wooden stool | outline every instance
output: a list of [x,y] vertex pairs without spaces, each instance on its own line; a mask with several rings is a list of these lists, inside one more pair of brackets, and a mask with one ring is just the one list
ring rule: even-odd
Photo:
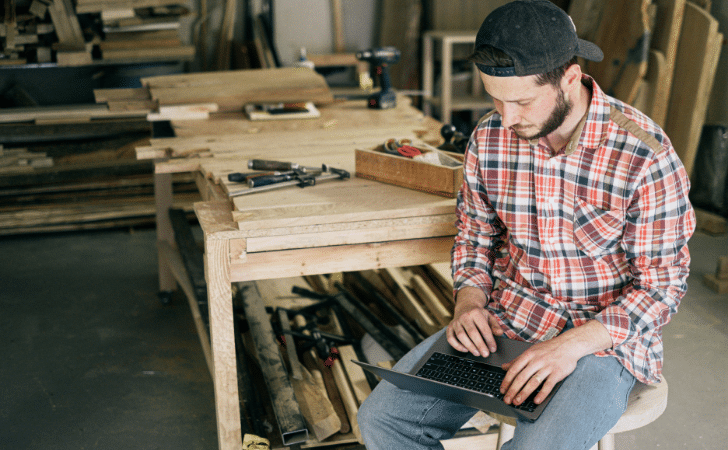
[[[667,405],[668,387],[667,380],[663,376],[660,383],[652,385],[646,385],[637,381],[629,397],[627,408],[617,423],[591,450],[615,450],[615,441],[614,434],[640,428],[656,420],[664,411]],[[513,437],[517,419],[492,413],[487,413],[500,422],[497,450],[500,450],[502,445]]]

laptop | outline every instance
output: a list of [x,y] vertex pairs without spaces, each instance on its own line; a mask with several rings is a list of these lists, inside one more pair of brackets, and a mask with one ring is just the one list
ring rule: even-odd
[[502,415],[532,421],[538,418],[562,383],[558,383],[544,401],[537,405],[532,401],[540,389],[538,389],[520,405],[516,406],[506,404],[499,390],[505,371],[501,369],[501,365],[514,359],[533,344],[509,339],[504,336],[495,336],[497,351],[484,358],[455,350],[447,341],[447,337],[444,332],[430,349],[417,363],[409,373],[400,372],[353,360],[353,362],[402,389],[424,394]]

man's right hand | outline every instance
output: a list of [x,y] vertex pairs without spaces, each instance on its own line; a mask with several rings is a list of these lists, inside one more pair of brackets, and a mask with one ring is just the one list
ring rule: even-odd
[[476,356],[486,357],[492,352],[496,352],[496,344],[493,335],[500,336],[503,332],[495,317],[484,308],[488,300],[482,290],[474,287],[465,287],[457,292],[457,298],[452,320],[446,330],[448,341],[452,347],[461,352],[469,352]]

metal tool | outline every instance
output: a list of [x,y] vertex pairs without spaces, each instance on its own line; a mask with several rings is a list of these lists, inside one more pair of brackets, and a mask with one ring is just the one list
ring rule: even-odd
[[324,166],[317,171],[305,171],[297,169],[292,171],[275,174],[258,176],[259,177],[249,177],[247,181],[248,186],[252,188],[270,185],[290,181],[297,180],[305,185],[300,187],[303,187],[315,184],[315,177],[320,175],[326,170],[326,166]]
[[350,178],[350,173],[346,170],[329,167],[324,165],[325,170],[317,174],[313,174],[299,173],[294,177],[290,179],[276,178],[277,180],[264,185],[256,178],[256,182],[251,185],[252,178],[248,181],[250,188],[228,192],[230,197],[245,195],[279,189],[296,186],[301,188],[311,186],[323,181],[334,180],[345,180]]
[[455,152],[464,154],[466,150],[467,144],[469,139],[468,136],[457,130],[455,126],[451,124],[446,124],[441,128],[440,133],[445,140],[446,141],[437,148],[441,150]]
[[387,68],[391,64],[397,63],[400,58],[400,51],[394,47],[384,47],[361,51],[356,53],[356,58],[360,60],[369,62],[372,65],[370,70],[378,78],[381,89],[380,91],[369,96],[368,101],[368,107],[376,109],[386,109],[396,107],[396,94],[392,88],[391,81]]
[[236,172],[228,174],[228,181],[233,182],[243,183],[247,183],[249,179],[262,176],[271,175],[279,175],[283,172],[277,171],[270,171],[268,172],[252,172],[246,173]]
[[306,167],[296,163],[267,160],[256,159],[248,160],[248,168],[253,170],[276,171],[289,171],[298,170],[302,172],[314,172],[323,170],[319,167]]

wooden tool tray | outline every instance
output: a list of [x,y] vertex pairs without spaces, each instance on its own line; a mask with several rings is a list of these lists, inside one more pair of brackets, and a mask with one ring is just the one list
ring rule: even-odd
[[[434,164],[405,157],[393,155],[385,152],[382,144],[372,149],[356,149],[355,154],[355,172],[357,177],[365,178],[455,199],[463,181],[463,155],[446,152],[440,152],[447,159],[454,159],[462,163],[456,166],[451,166],[440,164]],[[423,154],[436,151],[425,148],[417,147]]]

